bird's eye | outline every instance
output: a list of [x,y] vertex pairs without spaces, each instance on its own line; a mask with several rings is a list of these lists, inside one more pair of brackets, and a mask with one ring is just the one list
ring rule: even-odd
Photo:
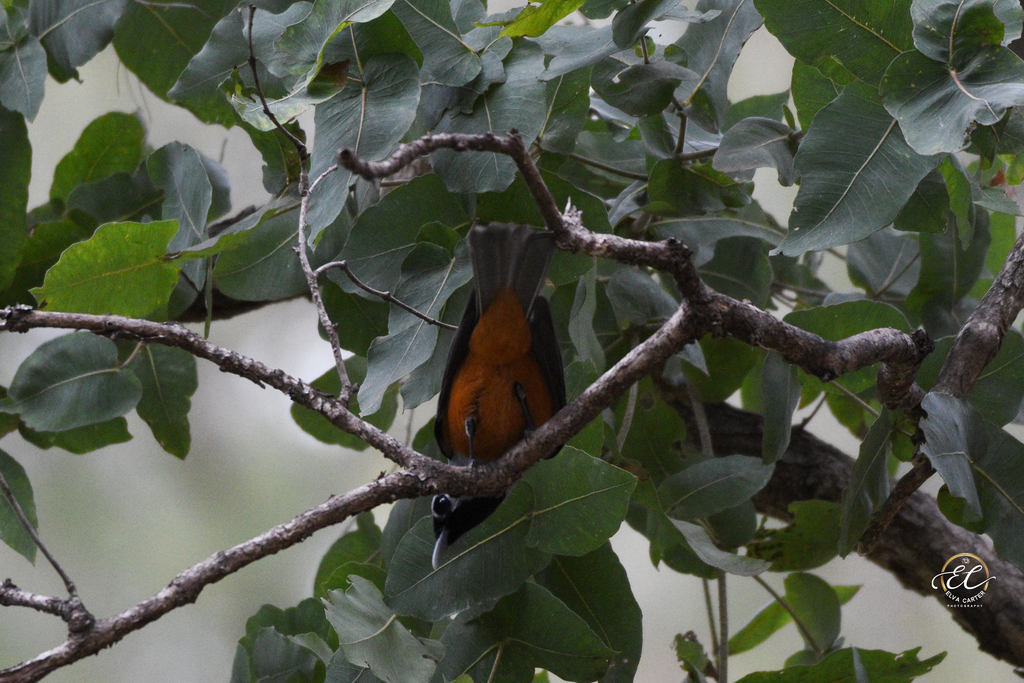
[[447,495],[443,494],[434,497],[431,507],[433,516],[441,518],[446,517],[451,513],[453,505],[451,498]]

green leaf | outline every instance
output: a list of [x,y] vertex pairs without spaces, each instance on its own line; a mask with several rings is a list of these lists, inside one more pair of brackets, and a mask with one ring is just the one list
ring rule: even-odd
[[570,153],[575,149],[577,137],[584,127],[590,107],[590,72],[586,69],[580,69],[548,80],[546,90],[547,114],[542,128],[538,135],[539,146],[544,150],[559,153]]
[[156,440],[166,452],[183,459],[189,451],[191,441],[188,415],[191,405],[191,398],[198,386],[195,357],[184,350],[160,345],[146,345],[138,353],[133,361],[127,367],[135,373],[142,385],[142,395],[136,407],[138,414],[150,427]]
[[[490,88],[476,103],[471,114],[462,116],[457,110],[448,112],[435,128],[434,133],[473,134],[492,133],[497,136],[504,136],[514,127],[522,135],[524,144],[530,145],[541,132],[545,121],[546,85],[537,79],[544,69],[544,55],[540,48],[531,42],[519,41],[504,60],[505,81]],[[504,155],[474,152],[461,153],[450,150],[440,150],[430,155],[432,167],[452,192],[487,192],[504,190],[512,183],[516,174],[514,161]],[[400,4],[409,0],[397,0]]]
[[606,287],[605,292],[620,324],[624,328],[631,325],[640,326],[651,324],[661,324],[674,314],[679,304],[661,285],[636,267],[620,268],[613,274]]
[[386,335],[389,310],[389,304],[378,299],[371,299],[360,295],[343,292],[339,286],[326,278],[321,280],[321,293],[329,318],[337,327],[342,348],[365,358],[370,344],[376,337]]
[[840,531],[840,505],[820,500],[794,501],[788,508],[794,520],[784,528],[759,531],[752,542],[747,545],[748,555],[772,562],[771,571],[800,571],[817,568],[828,562],[837,555],[836,546]]
[[137,115],[117,112],[110,112],[92,121],[81,134],[72,151],[65,155],[57,165],[50,191],[50,198],[65,201],[76,186],[97,181],[119,172],[130,173],[134,171],[142,158],[146,131]]
[[545,71],[539,78],[543,81],[548,81],[558,77],[593,65],[610,55],[620,50],[613,40],[612,27],[608,26],[598,29],[588,26],[559,25],[551,27],[545,34],[537,38],[535,42],[542,47],[546,55],[552,57]]
[[747,300],[759,307],[764,307],[767,303],[773,278],[771,265],[766,255],[763,242],[759,239],[748,237],[732,237],[722,240],[716,251],[713,259],[701,266],[698,270],[705,283],[717,291],[739,300]]
[[[766,640],[772,635],[786,625],[792,622],[792,615],[777,601],[773,601],[763,608],[742,628],[729,639],[729,654],[733,655],[742,653],[752,649]],[[832,586],[841,605],[846,604],[859,590],[861,586]]]
[[[1004,22],[1015,19],[1019,36],[1021,11],[1012,3],[994,0],[919,0],[910,7],[914,25],[913,37],[916,49],[933,61],[947,62],[957,50],[1004,44]],[[998,6],[1002,5],[1002,17],[996,15]]]
[[[232,673],[232,681],[256,681],[286,680],[290,675],[302,680],[311,680],[318,656],[301,642],[310,643],[318,636],[321,640],[328,636],[330,628],[319,600],[307,598],[294,607],[284,610],[265,604],[246,622],[245,635],[239,641]],[[305,635],[299,643],[291,637],[300,635]]]
[[47,52],[51,75],[61,83],[73,78],[78,79],[77,67],[86,63],[107,46],[113,36],[115,24],[125,8],[126,0],[45,0],[30,3],[30,29],[34,36],[38,36]]
[[636,485],[636,476],[571,447],[564,447],[556,458],[540,462],[531,468],[523,478],[533,490],[535,503],[526,544],[552,554],[577,556],[584,555],[597,549],[618,530],[625,516],[631,493]]
[[48,449],[56,446],[73,454],[85,454],[113,444],[124,443],[131,440],[132,436],[128,431],[126,418],[120,417],[108,421],[57,432],[35,431],[22,424],[18,425],[18,431],[24,439],[41,449]]
[[326,607],[326,616],[338,634],[339,646],[346,659],[357,666],[369,668],[374,674],[387,683],[427,683],[434,671],[439,654],[436,647],[429,647],[410,633],[396,618],[372,583],[359,576],[351,576],[351,589],[345,592],[331,591]]
[[847,266],[849,277],[854,284],[866,290],[870,298],[876,298],[886,291],[899,298],[906,297],[918,281],[920,270],[920,248],[917,240],[910,236],[901,234],[889,229],[885,229],[875,233],[867,238],[849,246],[847,253]]
[[840,603],[836,592],[827,582],[812,574],[800,572],[788,575],[784,582],[786,589],[785,599],[803,627],[800,632],[808,648],[822,653],[829,651],[839,635],[841,622]]
[[[494,222],[510,222],[543,225],[543,218],[524,180],[519,174],[508,188],[501,192],[484,193],[477,196],[476,217],[480,220]],[[568,201],[583,212],[588,229],[597,232],[611,232],[604,206],[598,198],[575,187],[555,173],[541,169],[540,173],[557,204],[564,207]],[[591,267],[593,261],[590,257],[570,254],[557,249],[552,261],[549,277],[556,286],[574,281]],[[575,268],[567,272],[565,268],[571,265]]]
[[723,128],[723,133],[744,119],[751,117],[760,117],[769,119],[777,122],[783,118],[783,109],[788,103],[790,92],[786,91],[781,93],[752,96],[738,102],[730,103]]
[[682,166],[674,159],[664,159],[657,162],[651,172],[648,186],[649,204],[643,207],[647,211],[656,214],[686,216],[721,211],[727,208],[740,208],[750,203],[750,196],[744,188],[730,177],[712,168],[709,163],[694,164]]
[[896,121],[883,108],[875,90],[866,84],[855,83],[846,87],[841,95],[817,114],[795,157],[796,169],[801,177],[801,185],[790,219],[790,232],[778,249],[783,255],[796,256],[810,250],[821,250],[863,239],[892,222],[922,180],[942,160],[939,156],[922,157],[908,146]]
[[[302,430],[324,443],[335,444],[357,451],[362,451],[369,447],[366,441],[356,436],[342,431],[329,422],[324,415],[294,403],[291,408],[291,416]],[[383,397],[380,408],[371,415],[360,416],[371,424],[383,430],[390,428],[397,413],[397,388],[391,388]],[[312,386],[332,396],[337,396],[340,392],[340,381],[336,368],[332,367],[312,382]],[[344,362],[350,381],[359,385],[365,380],[367,369],[366,360],[358,356],[352,356]],[[356,415],[362,415],[357,396],[353,397],[349,409]]]
[[[178,231],[167,248],[171,251],[180,251],[204,242],[208,237],[206,224],[212,200],[212,186],[200,156],[194,149],[182,143],[172,142],[151,154],[147,162],[147,167],[155,185],[164,190],[165,196],[161,216],[166,220],[178,220]],[[183,271],[198,290],[203,288],[207,267],[202,261],[196,261],[183,266]]]
[[[130,70],[155,94],[162,99],[167,99],[168,92],[193,58],[202,50],[218,21],[236,6],[235,0],[197,0],[188,3],[150,4],[128,3],[115,28],[113,44],[122,63]],[[205,121],[203,109],[196,107],[196,114]],[[184,102],[191,109],[191,102]]]
[[[653,485],[659,485],[667,478],[683,469],[682,446],[686,439],[686,426],[678,414],[663,401],[657,398],[649,384],[642,384],[643,393],[638,394],[638,400],[634,411],[632,424],[620,451],[620,457],[641,463]],[[622,412],[626,409],[624,400],[619,407]]]
[[[5,7],[0,12],[0,44],[10,46],[0,52],[0,105],[11,112],[18,112],[30,121],[34,120],[44,95],[44,85],[47,72],[45,51],[35,36],[28,34],[21,9],[13,6]],[[5,111],[5,118],[10,114]]]
[[684,366],[683,370],[688,380],[700,390],[702,400],[706,403],[722,402],[739,389],[748,373],[755,365],[762,352],[754,349],[747,345],[732,339],[707,337],[700,340],[700,345],[705,361],[706,369]]
[[135,407],[143,393],[139,381],[132,373],[121,370],[117,364],[117,348],[110,340],[87,333],[73,333],[43,343],[21,364],[8,390],[8,397],[0,402],[0,412],[19,413],[25,424],[32,429],[47,431],[62,431],[106,421],[123,415]]
[[717,548],[704,528],[698,525],[678,520],[671,520],[671,524],[681,532],[690,548],[702,561],[728,573],[744,576],[752,576],[764,572],[769,566],[768,562],[735,554],[721,550]]
[[642,613],[631,591],[626,571],[608,542],[594,551],[581,557],[556,557],[536,577],[537,582],[565,604],[573,612],[583,618],[602,642],[616,654],[607,672],[600,680],[604,683],[632,683],[639,662],[642,648]]
[[480,73],[482,66],[481,59],[463,39],[451,14],[450,3],[446,0],[396,0],[391,10],[397,15],[424,56],[423,69],[425,81],[434,81],[451,86],[460,86],[469,82]]
[[67,197],[68,209],[77,209],[90,215],[99,223],[132,221],[147,222],[160,219],[164,193],[153,184],[143,163],[132,173],[121,172],[112,174],[105,179],[75,187]]
[[888,498],[890,490],[888,460],[891,453],[890,433],[892,429],[892,416],[889,410],[883,410],[882,414],[872,425],[860,448],[858,457],[853,466],[849,481],[842,493],[840,532],[838,540],[838,553],[844,557],[854,550],[869,522],[870,516],[881,507],[882,503]]
[[308,286],[297,254],[294,250],[297,244],[298,226],[298,211],[290,211],[280,213],[252,229],[247,240],[241,245],[221,255],[213,272],[217,287],[229,297],[243,301],[269,301],[289,298],[305,292]]
[[582,5],[584,0],[541,0],[539,5],[528,5],[506,26],[500,35],[509,37],[528,36],[533,37],[540,36],[552,26],[565,17],[575,11]]
[[908,52],[893,61],[881,82],[880,91],[886,109],[898,120],[911,148],[922,155],[957,151],[964,147],[967,129],[973,124],[990,125],[1000,121],[1007,108],[1024,104],[1024,62],[1012,52],[1000,46],[961,50],[954,54],[950,63],[934,61],[915,51]]
[[784,455],[789,445],[792,427],[792,416],[799,402],[801,389],[798,380],[797,367],[787,364],[778,353],[770,352],[764,361],[761,380],[764,424],[762,442],[762,459],[765,464],[773,464]]
[[838,97],[846,83],[838,84],[813,67],[799,60],[795,60],[793,67],[791,87],[794,101],[801,126],[805,131],[809,128],[815,115],[823,108]]
[[812,0],[796,3],[785,0],[755,0],[754,4],[765,19],[765,25],[796,58],[828,75],[842,67],[869,85],[877,85],[890,62],[903,52],[913,48],[910,0],[883,2],[879,0]]
[[578,360],[591,361],[598,370],[603,370],[606,360],[603,348],[595,332],[594,319],[597,308],[597,266],[595,265],[580,279],[575,289],[575,296],[573,302],[568,325],[568,332],[576,351]]
[[650,227],[659,238],[675,237],[684,243],[694,252],[693,261],[699,268],[712,260],[716,252],[716,245],[720,240],[730,237],[754,237],[767,242],[773,246],[777,246],[785,236],[784,231],[760,209],[759,205],[753,203],[737,211],[732,211],[680,219],[665,219],[652,222]]
[[607,57],[594,65],[591,78],[591,85],[600,97],[609,104],[632,116],[650,116],[660,113],[672,102],[673,94],[682,82],[694,82],[700,77],[695,72],[668,61],[660,61],[636,64],[630,52]]
[[765,167],[777,168],[780,184],[784,186],[792,185],[796,179],[793,157],[797,145],[792,137],[794,131],[783,123],[764,118],[750,117],[738,122],[726,132],[713,159],[713,169],[727,173],[734,173]]
[[[762,672],[750,674],[741,679],[736,683],[845,683],[852,680],[854,668],[852,649],[844,649],[832,653],[820,662],[812,666],[797,666],[788,668],[778,672]],[[867,650],[858,648],[857,652],[871,683],[910,683],[914,678],[928,673],[944,659],[945,652],[921,662],[917,657],[920,647],[899,654],[895,654],[878,650]]]
[[[448,329],[439,329],[437,339],[430,358],[414,370],[402,385],[401,390],[403,409],[410,409],[418,406],[436,396],[440,390],[449,352],[456,331]],[[458,325],[464,312],[472,287],[470,283],[455,291],[448,299],[440,319],[451,325]]]
[[338,570],[356,564],[381,563],[381,541],[382,533],[375,523],[372,512],[364,512],[356,517],[356,528],[344,534],[330,547],[321,560],[313,582],[314,596],[321,599],[327,597],[326,587],[328,580],[337,585],[333,578]]
[[[5,246],[0,251],[0,293],[11,285],[22,257],[22,248],[25,243],[27,230],[25,213],[27,208],[29,183],[31,172],[31,148],[24,119],[18,114],[0,108],[0,242]],[[0,71],[3,65],[4,53],[0,53]],[[0,93],[4,86],[0,75]]]
[[[370,346],[367,358],[368,367],[365,381],[361,384],[358,394],[360,404],[366,414],[372,414],[379,408],[388,387],[430,359],[438,337],[438,328],[403,309],[392,307],[389,320],[388,335],[377,339]],[[439,246],[428,243],[417,244],[403,262],[400,279],[394,291],[397,299],[425,315],[436,319],[444,305],[456,289],[469,281],[472,274],[468,250],[464,241],[454,254]]]
[[732,455],[699,462],[665,479],[659,487],[658,495],[664,509],[669,516],[681,520],[691,520],[708,516],[744,502],[764,487],[774,471],[774,465],[763,465],[760,459],[739,455]]
[[685,81],[677,96],[685,107],[686,114],[707,130],[717,132],[724,124],[729,103],[726,90],[733,66],[747,40],[762,24],[762,19],[752,0],[701,0],[696,6],[696,11],[720,10],[721,14],[708,21],[689,26],[683,36],[666,50],[666,58],[690,69],[699,76],[695,81]]
[[431,555],[435,540],[430,517],[422,518],[401,540],[390,561],[386,590],[387,602],[396,612],[433,621],[513,593],[533,574],[548,563],[551,555],[526,545],[534,503],[532,489],[528,486],[516,486],[496,512],[481,524],[467,533],[448,549],[443,564],[435,571],[431,565]]
[[[363,159],[375,160],[385,157],[405,134],[413,122],[420,97],[419,75],[416,63],[407,55],[393,53],[373,56],[365,63],[361,74],[349,74],[350,81],[342,91],[316,108],[315,121],[317,136],[312,153],[310,178],[316,178],[334,164],[339,150],[347,147]],[[312,195],[309,221],[315,233],[335,220],[345,203],[352,176],[348,171],[340,169],[324,179]]]
[[501,600],[492,611],[474,621],[456,620],[446,630],[442,638],[447,654],[439,668],[442,680],[452,680],[465,671],[473,680],[516,681],[533,681],[535,668],[543,668],[567,680],[588,681],[600,679],[605,673],[615,653],[604,644],[583,618],[569,609],[563,602],[539,585],[528,583],[517,592]]
[[393,5],[394,0],[346,0],[342,2],[323,0],[317,0],[306,17],[288,27],[275,47],[287,73],[305,77],[304,82],[308,85],[324,65],[326,48],[330,42],[352,23],[366,23],[382,15]]
[[[34,528],[39,528],[32,488],[23,467],[8,454],[0,449],[0,472],[3,476],[15,499]],[[37,547],[34,540],[25,528],[5,496],[0,493],[0,539],[34,565]]]
[[47,272],[43,286],[31,291],[44,308],[58,311],[143,317],[166,304],[177,281],[179,265],[167,260],[164,253],[178,229],[174,221],[147,223],[110,223],[99,228],[89,240],[72,245],[64,252],[56,265]]

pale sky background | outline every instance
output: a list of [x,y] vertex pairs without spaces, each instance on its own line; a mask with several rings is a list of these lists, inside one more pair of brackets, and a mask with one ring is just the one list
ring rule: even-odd
[[[43,538],[73,577],[88,608],[99,617],[111,616],[156,593],[183,569],[221,549],[237,544],[389,469],[391,465],[375,452],[354,453],[321,444],[299,430],[290,418],[287,398],[199,361],[200,386],[191,411],[192,450],[184,462],[163,452],[134,412],[128,418],[133,441],[79,457],[54,448],[43,452],[12,434],[0,444],[25,467],[32,482]],[[286,608],[309,596],[317,563],[339,532],[330,528],[301,545],[260,562],[204,590],[196,605],[176,610],[104,652],[50,675],[52,683],[87,682],[227,682],[237,639],[244,633],[244,621],[266,602]],[[33,150],[30,208],[46,201],[54,168],[91,120],[109,110],[141,113],[153,149],[177,139],[222,162],[231,176],[234,210],[264,201],[260,157],[241,130],[202,125],[184,110],[164,104],[142,87],[109,49],[80,70],[82,82],[60,85],[48,79],[42,108],[29,129]],[[1011,680],[1011,668],[978,651],[975,641],[956,626],[939,602],[905,592],[891,576],[856,555],[814,571],[834,585],[864,584],[862,591],[843,609],[843,637],[858,648],[900,651],[922,645],[921,659],[948,649],[947,660],[923,680],[932,683],[964,680]],[[651,566],[645,540],[624,525],[613,541],[644,613],[645,648],[636,681],[666,683],[683,679],[670,644],[675,634],[693,630],[710,646],[700,580]],[[330,348],[317,337],[315,313],[307,301],[270,305],[257,313],[214,324],[210,340],[310,381],[332,366]],[[793,60],[763,28],[742,52],[730,85],[731,100],[786,90]],[[63,621],[24,609],[0,608],[0,669],[62,643],[66,634]],[[777,668],[803,644],[791,624],[761,647],[730,659],[730,681],[753,671]],[[0,578],[10,577],[25,590],[62,596],[62,585],[41,556],[34,568],[4,545],[0,547]],[[730,577],[730,622],[736,631],[771,598],[750,579]],[[51,332],[35,331],[26,335],[0,334],[0,384],[7,385],[21,361]],[[756,196],[785,225],[796,188],[779,189],[774,171],[758,171]],[[812,423],[813,431],[854,455],[858,443],[824,411]],[[843,268],[829,273],[834,287],[850,287]],[[408,416],[400,413],[393,432],[403,437]],[[430,415],[426,405],[412,417],[418,428]],[[781,592],[783,576],[770,573],[765,578]],[[376,510],[377,524],[384,525],[387,509]]]

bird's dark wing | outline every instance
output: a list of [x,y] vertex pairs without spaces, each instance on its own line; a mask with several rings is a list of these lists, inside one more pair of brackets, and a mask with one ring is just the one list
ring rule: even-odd
[[450,444],[447,439],[447,413],[451,387],[457,373],[469,353],[469,344],[472,333],[479,319],[476,292],[471,291],[464,314],[453,338],[442,382],[434,425],[435,438],[442,452],[448,459],[452,459],[454,453]]
[[[538,296],[533,305],[530,317],[530,324],[532,340],[532,350],[537,361],[551,397],[553,414],[566,405],[566,395],[564,371],[560,346],[554,329],[549,302],[544,297]],[[547,457],[553,457],[559,449]]]

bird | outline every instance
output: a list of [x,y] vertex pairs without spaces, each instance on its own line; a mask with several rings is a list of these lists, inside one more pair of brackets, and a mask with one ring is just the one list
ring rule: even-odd
[[[547,299],[540,295],[554,250],[554,233],[525,225],[491,224],[473,226],[467,236],[475,285],[453,339],[442,381],[434,430],[439,448],[452,464],[469,466],[478,461],[493,462],[559,411],[566,404],[564,370],[561,353]],[[432,557],[432,567],[440,568],[446,548],[493,513],[505,497],[453,497],[443,493],[433,497],[431,509],[436,540]]]

